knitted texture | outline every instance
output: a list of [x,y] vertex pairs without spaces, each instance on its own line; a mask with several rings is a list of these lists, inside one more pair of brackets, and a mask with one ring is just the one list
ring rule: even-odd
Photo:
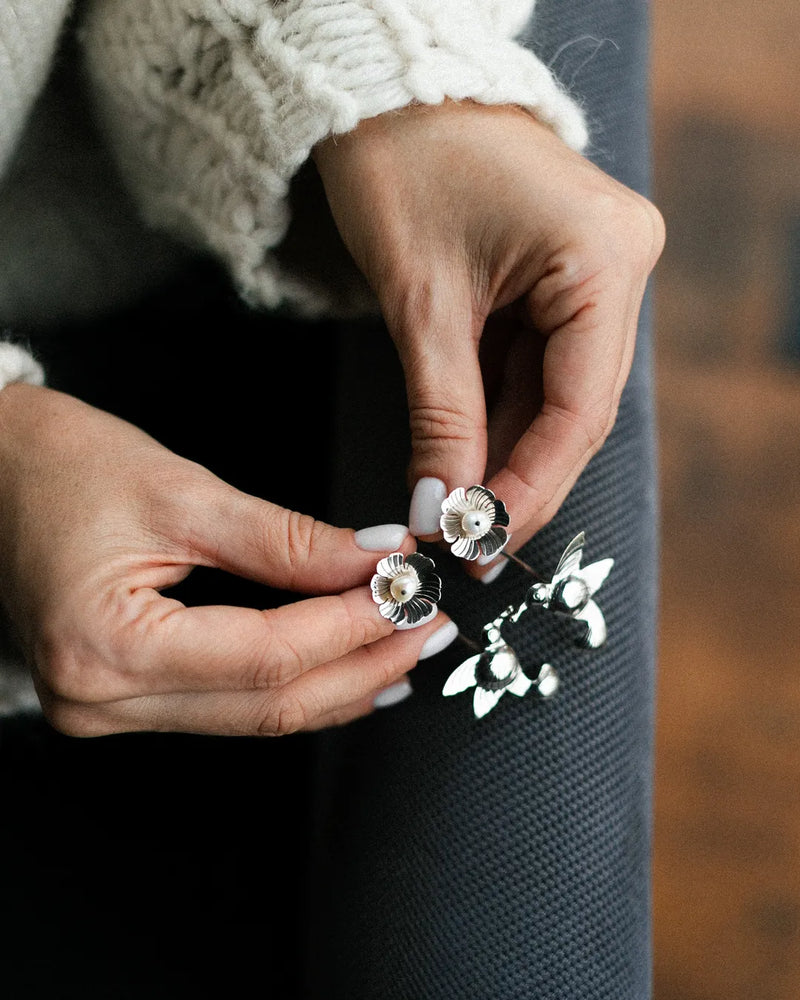
[[44,381],[44,372],[42,367],[28,352],[18,345],[10,343],[0,343],[0,390],[15,382],[24,382],[34,385],[42,385]]
[[341,294],[309,283],[279,263],[273,252],[289,229],[289,184],[319,140],[352,130],[361,120],[417,102],[434,105],[448,99],[520,105],[548,124],[573,148],[581,150],[588,139],[582,112],[540,60],[512,39],[530,14],[531,2],[485,0],[284,0],[98,0],[89,6],[83,34],[89,68],[99,106],[121,168],[148,221],[217,256],[225,263],[245,298],[258,306],[288,306],[307,316],[340,311]]
[[69,0],[5,0],[0,6],[0,176],[2,175],[13,151],[30,110],[46,79],[52,56],[62,23],[70,4]]

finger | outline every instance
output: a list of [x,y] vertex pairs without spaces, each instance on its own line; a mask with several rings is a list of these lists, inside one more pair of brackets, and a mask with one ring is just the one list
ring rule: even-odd
[[[453,290],[445,303],[418,309],[406,308],[403,323],[390,325],[404,371],[410,419],[411,453],[408,474],[412,490],[420,480],[435,479],[445,483],[445,491],[482,480],[486,464],[486,407],[478,351],[481,323],[463,303],[471,303],[471,294],[466,288],[460,298]],[[437,511],[433,509],[410,526],[417,537],[432,538],[438,535]]]
[[181,732],[214,735],[283,735],[328,724],[334,719],[345,719],[366,708],[370,711],[377,693],[396,683],[415,666],[426,641],[439,631],[441,623],[437,620],[414,631],[400,631],[310,671],[278,689],[266,691],[194,692],[144,696],[100,704],[80,704],[56,695],[46,688],[39,693],[48,720],[59,730],[70,735],[90,737],[114,733],[146,731]]
[[540,410],[514,446],[506,463],[486,485],[505,501],[510,514],[513,552],[552,518],[590,459],[599,449],[613,426],[622,391],[630,369],[641,295],[621,302],[608,297],[580,311],[575,318],[548,337],[543,362],[543,401]]
[[[114,660],[123,667],[110,678],[98,676],[98,695],[103,700],[162,693],[216,691],[269,691],[282,687],[305,672],[391,634],[395,626],[381,615],[368,587],[364,586],[335,595],[312,598],[268,610],[223,606],[186,607],[153,592],[134,621],[118,636]],[[83,700],[93,700],[83,691]]]
[[404,700],[412,694],[411,684],[407,676],[403,675],[388,687],[372,692],[365,698],[360,699],[356,702],[320,716],[306,727],[307,731],[312,731],[341,726],[371,714],[376,710],[388,708]]
[[377,552],[413,551],[414,543],[405,525],[382,525],[356,532],[349,528],[340,528],[238,491],[218,480],[218,486],[205,499],[202,509],[196,503],[191,511],[193,515],[182,528],[186,546],[198,562],[286,590],[308,593],[336,593],[365,582],[374,570]]

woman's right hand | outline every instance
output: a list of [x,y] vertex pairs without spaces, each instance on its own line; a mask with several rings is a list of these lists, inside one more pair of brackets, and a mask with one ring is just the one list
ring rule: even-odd
[[[401,679],[416,664],[423,642],[447,622],[443,614],[420,628],[398,631],[380,615],[367,585],[379,558],[392,550],[363,551],[351,529],[336,528],[237,491],[204,468],[174,454],[134,426],[59,392],[15,383],[0,392],[0,594],[26,654],[44,712],[55,728],[77,737],[146,730],[242,735],[276,735],[339,724],[371,712],[375,695]],[[323,595],[269,610],[223,606],[189,607],[159,592],[184,580],[194,566],[211,566],[285,590]],[[397,550],[414,551],[413,539],[408,535]]]

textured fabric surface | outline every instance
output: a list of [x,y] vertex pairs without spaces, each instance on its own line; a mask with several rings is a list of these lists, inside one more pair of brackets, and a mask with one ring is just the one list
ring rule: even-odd
[[[531,677],[546,659],[558,670],[562,688],[551,702],[506,697],[482,720],[473,719],[470,693],[443,699],[440,690],[453,667],[473,651],[459,643],[412,672],[415,695],[391,711],[318,738],[317,864],[311,891],[316,922],[310,944],[311,997],[399,1000],[644,1000],[650,994],[650,814],[657,543],[648,315],[644,315],[633,373],[623,396],[616,427],[555,518],[520,554],[543,575],[553,571],[561,551],[580,529],[587,533],[584,563],[611,556],[617,561],[597,597],[608,622],[609,643],[595,652],[575,646],[568,623],[531,611],[508,636]],[[545,61],[554,61],[584,95],[596,137],[593,158],[607,170],[638,190],[647,190],[645,5],[608,0],[598,4],[552,3],[540,7],[536,40]],[[357,524],[399,516],[405,499],[403,425],[384,418],[403,406],[403,388],[385,340],[365,330],[349,334],[341,397],[351,403],[340,424],[342,456],[334,517]],[[467,636],[479,641],[483,624],[524,595],[529,578],[512,564],[490,586],[469,582],[448,557],[435,554],[444,582],[442,604]],[[364,494],[364,482],[380,482],[380,490]],[[394,370],[394,396],[385,389]]]

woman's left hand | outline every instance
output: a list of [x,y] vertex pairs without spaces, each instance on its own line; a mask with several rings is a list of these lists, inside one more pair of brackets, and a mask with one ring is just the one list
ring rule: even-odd
[[[632,361],[638,317],[647,281],[664,245],[664,224],[656,207],[565,146],[550,129],[517,107],[489,107],[467,102],[413,107],[364,121],[351,133],[324,141],[314,153],[334,218],[350,252],[374,289],[404,368],[410,412],[412,443],[410,486],[427,475],[444,481],[447,490],[482,482],[504,500],[511,518],[511,551],[519,547],[553,517],[583,469],[610,432]],[[480,575],[486,570],[471,563],[470,572]]]

